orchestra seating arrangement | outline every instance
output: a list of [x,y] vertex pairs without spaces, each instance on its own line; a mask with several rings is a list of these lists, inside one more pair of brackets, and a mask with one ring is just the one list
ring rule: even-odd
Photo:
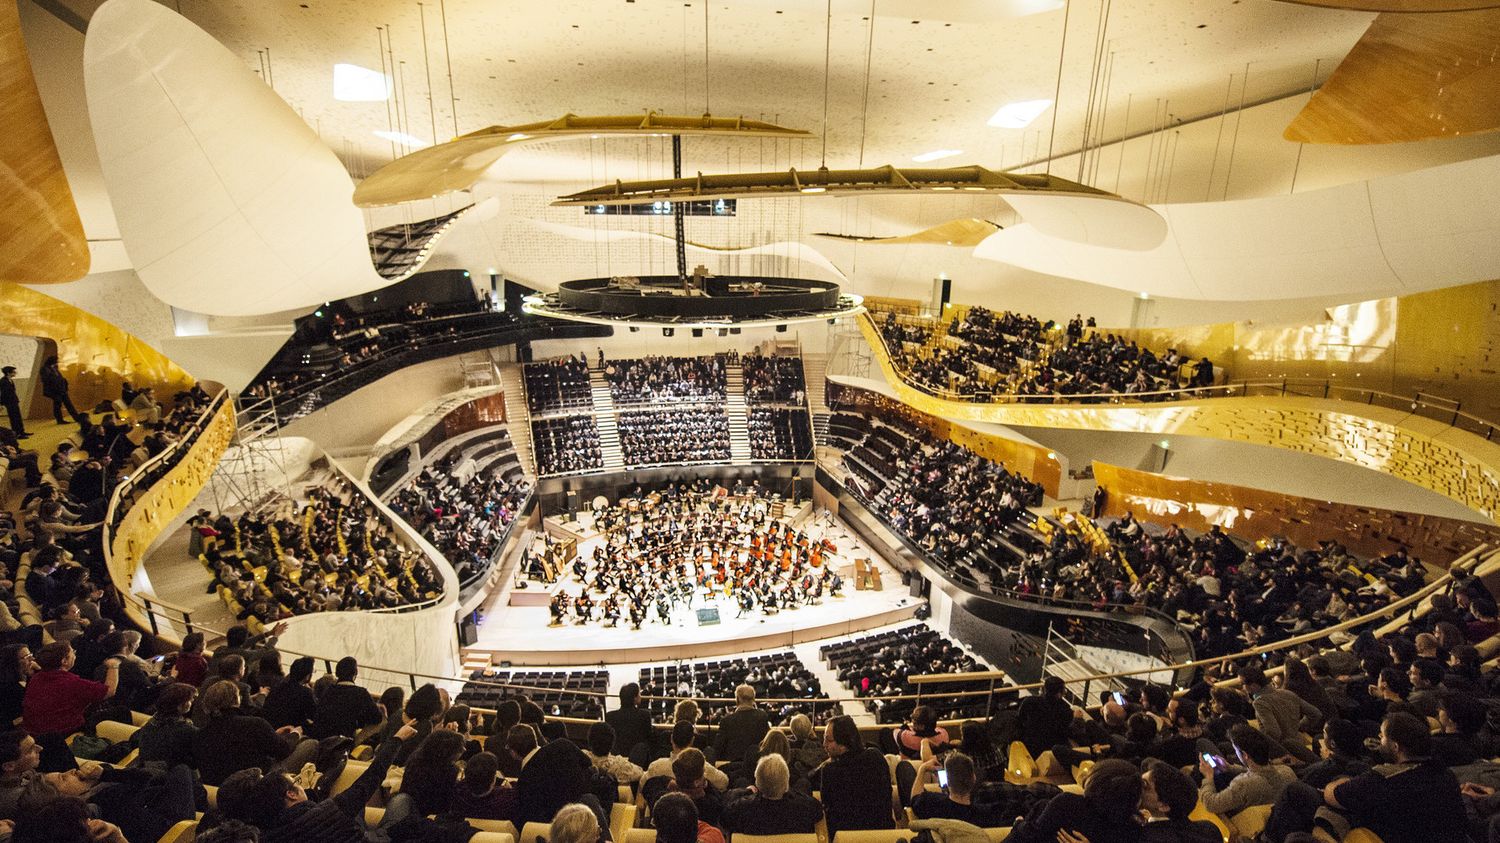
[[752,458],[758,461],[806,460],[811,458],[813,443],[811,419],[806,407],[806,383],[801,357],[762,354],[757,351],[740,359],[743,370],[748,434]]
[[[820,655],[849,690],[860,696],[915,694],[917,687],[906,679],[914,675],[985,671],[990,669],[966,653],[958,646],[924,624],[919,624],[820,647]],[[989,703],[985,696],[945,697],[928,690],[922,701],[937,710],[940,719],[959,719],[983,716]],[[872,700],[865,703],[866,709],[877,716],[882,723],[897,723],[909,719],[916,703],[912,700]],[[943,691],[985,690],[990,686],[986,680],[972,683],[944,683]]]
[[692,403],[723,404],[727,394],[727,376],[725,355],[695,357],[654,357],[608,360],[603,371],[615,404],[651,404]]
[[603,459],[596,419],[590,415],[531,419],[532,447],[538,474],[543,476],[597,470],[603,467]]
[[1027,315],[992,311],[976,305],[952,317],[948,324],[900,317],[890,312],[877,319],[894,365],[904,378],[926,390],[968,400],[986,401],[1018,396],[1021,401],[1050,401],[1064,396],[1085,401],[1105,399],[1090,397],[1140,394],[1139,400],[1170,400],[1177,389],[1213,385],[1215,375],[1213,364],[1205,358],[1194,365],[1172,348],[1154,351],[1112,334],[1087,333],[1081,316],[1072,320],[1066,328]]
[[[469,680],[454,699],[454,703],[479,708],[492,709],[503,700],[523,697],[540,706],[544,714],[553,717],[600,719],[603,714],[600,697],[608,691],[608,671],[598,670],[568,671],[513,671],[486,669],[473,671],[469,676]],[[517,688],[495,687],[509,684]]]
[[283,499],[266,510],[213,517],[204,511],[189,521],[189,528],[198,532],[202,542],[201,561],[213,577],[218,594],[239,620],[267,626],[284,617],[327,611],[393,609],[427,601],[441,594],[442,580],[423,554],[405,545],[360,491],[339,476],[308,485],[299,504]]
[[550,360],[524,364],[522,369],[528,408],[533,415],[541,415],[563,412],[592,412],[593,404],[587,364],[583,359],[568,356]]
[[656,465],[728,461],[731,455],[729,421],[722,407],[691,407],[679,409],[620,412],[617,419],[621,447],[626,465],[634,467]]
[[[677,699],[734,698],[737,685],[747,684],[755,688],[757,700],[786,699],[827,699],[816,676],[810,672],[792,652],[778,653],[712,661],[642,667],[638,674],[642,696],[661,698],[647,700],[644,707],[659,721],[670,721]],[[793,714],[806,714],[818,724],[839,713],[835,705],[818,706],[810,702],[761,703],[767,710],[774,725],[784,724]],[[706,723],[717,723],[721,717],[733,710],[733,703],[722,702],[706,706],[704,713]]]
[[390,507],[435,546],[454,567],[462,590],[478,582],[487,574],[510,533],[510,526],[531,501],[532,487],[524,475],[507,430],[502,427],[471,438],[420,472],[388,498]]

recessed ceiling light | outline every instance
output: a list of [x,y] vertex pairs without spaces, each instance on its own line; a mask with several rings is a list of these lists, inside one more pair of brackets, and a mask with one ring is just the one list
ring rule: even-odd
[[1053,104],[1053,100],[1049,99],[1034,100],[1013,102],[1002,106],[986,123],[993,127],[1018,129],[1027,127]]
[[379,137],[386,140],[402,144],[406,146],[416,148],[429,146],[430,144],[426,141],[406,133],[378,130],[373,133]]
[[530,136],[524,133],[515,133],[507,137],[507,141],[514,142],[521,141],[529,138]]
[[333,85],[335,100],[347,102],[365,102],[382,101],[388,98],[390,90],[388,77],[381,72],[353,64],[337,63],[334,67]]
[[821,193],[826,192],[826,187],[805,187],[800,189],[802,193]]
[[962,150],[944,149],[939,149],[913,156],[913,161],[924,163],[956,156],[962,154]]

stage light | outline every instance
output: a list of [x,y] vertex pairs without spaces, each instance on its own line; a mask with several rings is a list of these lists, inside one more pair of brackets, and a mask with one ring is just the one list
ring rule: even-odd
[[703,328],[694,328],[691,329],[693,338],[701,338],[703,335]]
[[630,333],[636,333],[640,330],[638,326],[632,325],[628,327]]
[[672,337],[674,334],[674,328],[662,328],[662,333],[664,337]]
[[731,327],[729,330],[732,335],[739,335],[742,333],[742,329],[739,327]]
[[727,336],[730,331],[726,328],[718,328],[718,336],[723,337]]
[[779,333],[783,333],[788,330],[788,326],[785,324],[778,324],[775,330]]

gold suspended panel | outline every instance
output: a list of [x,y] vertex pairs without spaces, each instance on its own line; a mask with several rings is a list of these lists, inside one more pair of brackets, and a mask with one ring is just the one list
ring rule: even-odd
[[0,280],[31,284],[63,283],[81,278],[88,273],[90,258],[86,236],[41,102],[22,35],[17,7],[14,2],[0,2],[0,127],[0,229]]
[[900,236],[863,236],[818,232],[818,236],[863,243],[887,245],[922,244],[974,247],[1000,228],[997,224],[979,218],[962,218],[949,221],[927,229]]
[[888,165],[871,169],[790,171],[709,175],[698,173],[695,177],[627,182],[616,182],[560,197],[551,204],[555,206],[582,206],[600,204],[645,204],[662,201],[688,201],[724,198],[745,199],[792,194],[829,195],[905,194],[960,191],[1022,194],[1062,194],[1129,202],[1114,194],[1049,174],[1020,174],[996,172],[976,165],[948,168],[898,168]]
[[1322,540],[1335,539],[1359,556],[1378,557],[1403,547],[1426,563],[1444,566],[1481,543],[1500,544],[1500,527],[1459,519],[1327,501],[1232,484],[1169,476],[1094,461],[1092,470],[1097,486],[1107,492],[1103,515],[1119,516],[1129,511],[1139,520],[1166,526],[1172,523],[1191,530],[1206,531],[1213,525],[1252,541],[1281,536],[1300,547],[1312,547]]
[[79,408],[93,407],[102,401],[120,398],[122,381],[128,381],[136,386],[154,386],[165,398],[195,383],[191,375],[144,341],[110,323],[72,305],[18,284],[0,281],[0,333],[51,339],[56,344],[60,370],[70,382],[71,397]]
[[1356,11],[1410,13],[1434,13],[1472,10],[1500,7],[1500,0],[1282,0],[1282,2],[1326,8]]
[[918,410],[945,418],[1048,428],[1123,431],[1198,436],[1290,449],[1383,472],[1444,495],[1494,521],[1500,516],[1500,444],[1441,422],[1399,410],[1332,399],[1275,397],[1223,397],[1174,402],[1110,405],[972,403],[937,398],[908,385],[896,373],[868,313],[856,319],[886,379],[901,400]]
[[1379,14],[1369,29],[1284,132],[1287,141],[1332,144],[1365,144],[1407,142],[1488,132],[1500,128],[1500,8],[1435,14]]
[[361,182],[354,192],[354,203],[361,207],[375,207],[431,198],[470,188],[511,148],[519,144],[583,136],[604,135],[618,136],[695,135],[800,138],[812,137],[808,131],[740,117],[676,116],[649,112],[643,115],[605,116],[580,116],[569,114],[555,120],[508,126],[492,126],[409,154],[387,164]]

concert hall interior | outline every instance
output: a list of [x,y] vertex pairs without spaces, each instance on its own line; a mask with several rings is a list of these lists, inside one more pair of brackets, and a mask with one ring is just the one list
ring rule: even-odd
[[24,841],[469,841],[484,843],[1500,843],[1500,0],[555,0],[0,0],[0,730],[0,839]]

